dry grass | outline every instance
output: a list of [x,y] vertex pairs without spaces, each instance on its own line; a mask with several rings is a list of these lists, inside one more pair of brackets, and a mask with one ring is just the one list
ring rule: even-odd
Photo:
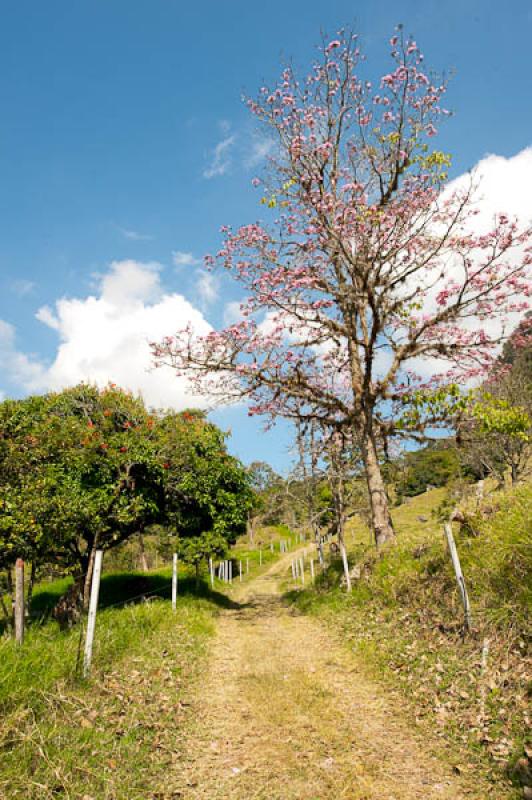
[[175,772],[167,776],[165,798],[181,797],[187,800],[321,800],[345,798],[352,800],[423,800],[502,797],[493,793],[491,785],[474,776],[455,775],[450,764],[431,753],[433,742],[422,741],[407,726],[397,708],[397,701],[362,674],[352,656],[320,622],[293,612],[281,602],[280,585],[285,579],[291,556],[287,556],[247,587],[236,587],[233,596],[238,606],[221,614],[207,677],[198,682],[187,728],[182,761],[176,763]]

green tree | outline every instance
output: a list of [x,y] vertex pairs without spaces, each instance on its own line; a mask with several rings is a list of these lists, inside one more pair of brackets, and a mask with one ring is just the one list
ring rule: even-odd
[[196,590],[198,590],[199,586],[201,566],[206,563],[211,558],[220,558],[225,555],[227,548],[227,541],[225,537],[219,533],[212,531],[205,532],[197,536],[193,536],[180,540],[178,550],[180,556],[185,563],[193,567],[195,572]]
[[460,461],[457,451],[450,446],[449,442],[434,442],[424,448],[404,454],[396,470],[396,489],[398,498],[415,496],[421,494],[430,486],[438,487],[443,486],[460,474]]

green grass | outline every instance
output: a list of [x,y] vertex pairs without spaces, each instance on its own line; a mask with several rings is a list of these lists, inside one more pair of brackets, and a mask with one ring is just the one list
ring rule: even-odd
[[[299,545],[296,540],[296,534],[292,532],[285,526],[269,526],[257,532],[255,544],[250,545],[247,535],[240,538],[231,549],[231,555],[236,563],[234,578],[238,579],[238,560],[243,561],[243,578],[254,577],[280,558],[280,541],[284,540],[295,550]],[[249,559],[249,577],[246,573],[246,563]],[[261,562],[260,551],[262,551],[262,565]],[[270,548],[273,544],[273,552]]]
[[[0,642],[0,797],[13,798],[113,798],[117,800],[143,800],[163,778],[169,755],[177,751],[176,723],[183,714],[182,702],[188,686],[202,668],[207,640],[213,630],[213,617],[219,608],[232,602],[222,594],[208,592],[204,583],[198,596],[191,592],[192,580],[181,580],[176,613],[167,599],[170,571],[164,570],[155,574],[108,574],[102,579],[101,608],[98,614],[91,677],[85,682],[75,670],[82,641],[80,627],[62,633],[52,620],[30,625],[22,648],[5,635]],[[42,620],[65,587],[64,581],[38,587],[35,597],[35,608]],[[138,590],[163,595],[148,603],[138,602]]]
[[[463,612],[441,524],[433,513],[444,499],[445,489],[430,491],[393,510],[398,542],[378,554],[368,543],[368,531],[358,522],[351,531],[350,562],[360,564],[362,574],[349,596],[338,587],[342,567],[337,561],[317,580],[315,588],[291,593],[289,597],[302,611],[322,616],[339,628],[370,674],[402,692],[413,717],[464,750],[464,758],[488,757],[496,775],[508,768],[522,752],[526,728],[527,699],[532,688],[527,682],[525,662],[530,634],[532,543],[530,524],[532,488],[529,484],[509,493],[493,493],[485,503],[491,507],[489,515],[476,520],[477,536],[454,532],[473,609],[474,632],[462,638]],[[487,672],[483,677],[479,674],[483,639],[491,641]],[[481,715],[481,695],[486,692],[485,714]]]

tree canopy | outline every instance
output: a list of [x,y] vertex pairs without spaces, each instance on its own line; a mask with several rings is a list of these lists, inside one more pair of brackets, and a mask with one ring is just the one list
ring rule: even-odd
[[0,565],[10,565],[17,557],[77,567],[86,573],[95,548],[109,549],[154,523],[165,524],[177,539],[211,535],[218,548],[220,538],[228,543],[244,530],[253,495],[242,464],[227,452],[224,433],[198,412],[148,412],[141,399],[112,385],[102,389],[82,384],[61,392],[0,403]]

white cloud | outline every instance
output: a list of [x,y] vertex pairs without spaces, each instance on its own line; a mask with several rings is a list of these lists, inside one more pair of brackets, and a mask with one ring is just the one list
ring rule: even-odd
[[197,278],[195,288],[201,304],[203,308],[207,307],[216,301],[219,297],[220,279],[212,273],[204,270],[198,270],[196,274]]
[[224,325],[230,325],[238,322],[242,320],[241,303],[237,301],[231,301],[225,304],[223,314],[223,319]]
[[24,297],[32,292],[36,286],[35,282],[25,279],[19,279],[11,282],[10,287],[13,292],[20,297]]
[[37,313],[37,318],[57,333],[60,340],[52,363],[48,365],[18,351],[15,345],[15,331],[10,324],[0,321],[0,352],[6,365],[5,369],[10,379],[28,391],[58,389],[84,380],[103,385],[112,382],[136,392],[140,391],[149,405],[179,408],[207,405],[205,399],[192,396],[184,380],[176,377],[168,368],[151,369],[150,341],[157,341],[190,324],[197,333],[206,333],[211,329],[200,311],[193,307],[182,295],[165,293],[161,285],[158,265],[133,261],[121,261],[112,263],[100,282],[98,292],[86,298],[62,298],[55,303],[54,310],[43,306]]
[[16,330],[10,323],[0,319],[0,361],[4,376],[8,376],[13,382],[31,390],[36,390],[42,383],[46,370],[44,365],[35,357],[18,351],[16,344]]
[[244,160],[244,167],[251,169],[262,163],[273,151],[275,143],[273,139],[261,136],[256,136],[252,141],[250,150]]
[[149,234],[144,234],[132,229],[128,229],[117,226],[119,230],[123,237],[129,240],[134,241],[152,241],[154,237]]
[[[475,220],[475,229],[484,231],[493,223],[494,215],[503,211],[511,216],[516,216],[523,222],[532,221],[532,205],[530,201],[530,181],[532,177],[532,145],[511,157],[506,157],[489,154],[479,161],[474,170],[475,180],[479,184],[476,196],[480,213]],[[450,182],[448,191],[464,188],[468,185],[469,175],[465,174]]]
[[[445,196],[450,196],[454,191],[468,190],[472,178],[474,187],[473,202],[476,213],[466,224],[469,230],[477,236],[492,230],[497,215],[504,213],[510,218],[517,218],[522,229],[532,223],[532,207],[528,188],[532,181],[532,147],[528,147],[510,158],[489,154],[478,162],[471,173],[464,173],[449,183],[445,190]],[[474,317],[460,322],[461,327],[469,330],[481,327],[491,336],[495,338],[503,333],[509,333],[517,324],[521,316],[518,311],[503,315],[493,315],[488,319],[480,321]],[[445,284],[455,276],[458,283],[463,279],[463,266],[459,259],[449,258],[445,265],[445,275],[424,295],[423,306],[424,313],[431,313],[437,309],[436,297]],[[444,363],[441,359],[426,359],[422,362],[416,359],[415,366],[417,371],[425,376],[442,370]],[[416,287],[432,283],[433,273],[427,271],[425,278],[418,272],[414,277]],[[516,248],[508,253],[508,261],[519,264],[523,256],[523,248]],[[409,290],[414,287],[411,281],[405,288]]]
[[191,252],[177,251],[172,251],[172,257],[173,263],[176,267],[189,266],[195,266],[200,264],[201,260],[196,258]]
[[[208,179],[225,175],[231,167],[232,161],[232,156],[231,152],[236,140],[236,134],[223,136],[225,137],[216,144],[211,154],[210,164],[203,170],[203,177]],[[228,133],[228,123],[222,127],[222,131]]]

